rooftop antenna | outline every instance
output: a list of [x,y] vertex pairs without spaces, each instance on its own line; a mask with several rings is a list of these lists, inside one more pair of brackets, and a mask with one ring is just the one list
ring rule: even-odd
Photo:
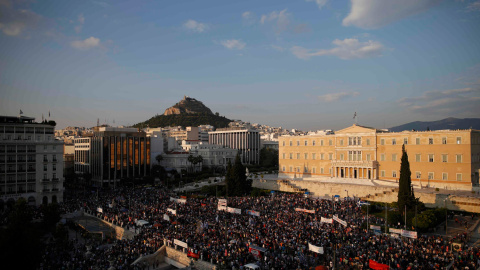
[[97,127],[101,126],[100,125],[99,122],[99,118],[97,118]]

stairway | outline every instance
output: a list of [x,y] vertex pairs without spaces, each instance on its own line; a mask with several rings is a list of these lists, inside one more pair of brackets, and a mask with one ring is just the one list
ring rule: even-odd
[[308,192],[308,189],[304,189],[300,188],[293,184],[288,180],[279,180],[280,184],[287,187],[287,191],[298,193],[303,193]]

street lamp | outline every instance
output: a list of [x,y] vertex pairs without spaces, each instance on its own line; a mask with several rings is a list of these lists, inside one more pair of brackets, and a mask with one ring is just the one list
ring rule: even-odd
[[347,192],[347,199],[349,197],[348,194],[348,190],[344,190]]

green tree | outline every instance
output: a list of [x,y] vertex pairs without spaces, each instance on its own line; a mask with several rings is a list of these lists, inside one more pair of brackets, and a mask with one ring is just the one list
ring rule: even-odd
[[193,172],[193,168],[194,164],[196,161],[194,156],[193,155],[189,155],[187,159],[187,160],[191,165],[191,170],[189,171]]
[[247,179],[245,167],[241,162],[239,153],[237,155],[233,166],[229,163],[227,167],[226,184],[227,182],[228,196],[243,196],[250,193],[251,189],[252,181],[249,179]]
[[159,163],[163,160],[163,156],[159,154],[159,156],[158,154],[155,158],[158,164],[161,164]]
[[399,212],[403,213],[406,205],[407,211],[411,211],[416,206],[417,200],[414,195],[413,187],[411,184],[411,174],[410,167],[407,154],[405,150],[405,145],[402,146],[402,154],[400,170],[399,186],[398,197],[398,206]]
[[226,186],[226,190],[227,196],[231,196],[233,193],[236,185],[235,180],[235,179],[233,176],[233,167],[230,161],[230,159],[227,164],[225,180]]
[[272,149],[262,148],[260,151],[260,165],[265,168],[270,168],[275,167],[273,168],[278,168],[278,150]]

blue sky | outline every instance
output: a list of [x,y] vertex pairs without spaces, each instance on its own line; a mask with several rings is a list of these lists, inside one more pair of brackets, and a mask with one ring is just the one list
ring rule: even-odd
[[27,115],[40,119],[50,111],[59,128],[69,126],[94,126],[97,120],[117,125],[135,124],[162,112],[186,95],[202,101],[214,111],[229,118],[276,126],[306,130],[327,129],[340,129],[353,124],[353,113],[357,112],[359,124],[381,128],[418,120],[437,120],[448,117],[480,117],[480,0],[372,0],[172,1],[130,1],[0,0],[0,114],[17,115],[20,109]]

